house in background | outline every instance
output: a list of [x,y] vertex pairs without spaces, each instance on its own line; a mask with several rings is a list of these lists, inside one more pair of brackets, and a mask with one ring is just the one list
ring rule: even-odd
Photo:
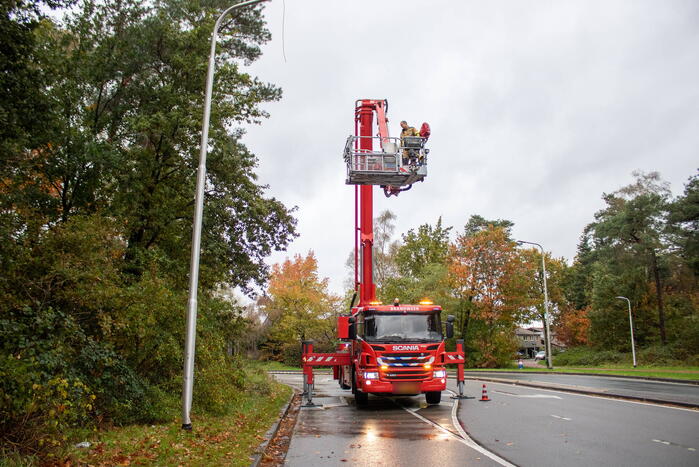
[[518,351],[526,358],[533,358],[537,352],[544,349],[543,339],[543,335],[534,330],[519,327],[515,330],[519,346]]
[[[564,351],[566,347],[564,343],[559,340],[556,336],[556,333],[551,330],[551,351],[555,355],[557,351],[560,352]],[[538,334],[541,341],[541,350],[546,350],[546,341],[544,338],[544,328],[540,327],[533,326],[525,329],[525,330],[534,332]]]

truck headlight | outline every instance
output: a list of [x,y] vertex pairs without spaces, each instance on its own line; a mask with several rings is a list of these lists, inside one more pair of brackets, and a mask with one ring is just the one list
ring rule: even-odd
[[374,371],[370,371],[372,372],[364,372],[364,379],[370,380],[371,379],[378,379],[379,377],[379,376],[378,372]]
[[436,378],[445,378],[446,376],[446,370],[442,369],[440,370],[435,370],[433,373],[433,377]]

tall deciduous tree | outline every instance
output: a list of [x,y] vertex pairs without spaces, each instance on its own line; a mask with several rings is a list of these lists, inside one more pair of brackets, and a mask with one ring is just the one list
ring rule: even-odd
[[[59,22],[39,18],[39,6],[68,5],[71,0],[2,2],[0,6],[0,144],[2,171],[0,198],[0,388],[0,440],[34,450],[46,432],[65,428],[64,420],[51,420],[53,407],[73,404],[56,396],[52,380],[96,396],[89,406],[74,404],[83,422],[98,417],[118,423],[159,420],[167,415],[163,404],[175,404],[179,386],[196,169],[198,163],[205,80],[211,34],[216,17],[231,4],[225,1],[83,1]],[[265,282],[268,269],[263,260],[273,251],[284,249],[296,234],[292,211],[270,196],[256,178],[257,158],[243,145],[240,123],[260,122],[266,115],[259,104],[281,98],[281,90],[252,76],[242,67],[260,57],[260,46],[270,38],[259,7],[242,9],[224,23],[220,36],[212,111],[202,246],[195,406],[220,413],[239,388],[239,370],[226,359],[226,342],[240,333],[242,309],[218,293],[221,287],[240,287],[245,291]]]
[[458,236],[449,253],[448,264],[448,278],[455,292],[461,300],[469,303],[469,318],[481,324],[473,335],[481,366],[495,366],[503,363],[510,358],[515,346],[513,333],[515,325],[532,305],[527,293],[530,276],[527,268],[513,242],[509,240],[506,231],[501,227],[490,227],[473,234],[467,232]]
[[[79,11],[69,16],[62,28],[48,25],[39,29],[37,56],[54,82],[45,91],[56,121],[43,144],[17,155],[17,164],[6,191],[14,195],[3,203],[15,210],[32,211],[44,226],[67,221],[71,216],[102,211],[122,220],[127,229],[126,271],[138,277],[151,257],[164,256],[170,261],[167,268],[184,286],[189,259],[187,242],[190,235],[205,78],[211,30],[220,10],[230,5],[222,0],[204,3],[173,0],[154,3],[126,0],[118,2],[85,1]],[[222,281],[250,290],[252,284],[262,285],[267,269],[263,260],[274,249],[281,249],[295,236],[291,211],[265,193],[266,187],[257,183],[254,171],[258,161],[241,142],[242,132],[235,127],[242,122],[258,122],[267,115],[258,104],[280,98],[281,90],[247,74],[239,65],[251,62],[261,55],[259,45],[270,39],[259,8],[244,8],[221,27],[212,110],[202,249],[201,283],[208,289]],[[18,232],[42,231],[19,226]]]
[[328,292],[328,278],[319,278],[317,261],[312,251],[304,257],[299,255],[273,266],[270,276],[267,296],[260,301],[266,315],[269,328],[269,337],[266,346],[277,358],[289,360],[289,354],[297,358],[301,340],[311,339],[327,346],[334,340],[335,319],[341,311],[340,298]]
[[399,274],[386,280],[384,285],[378,292],[380,298],[385,302],[389,302],[396,298],[405,303],[417,303],[421,298],[429,297],[444,305],[445,293],[443,284],[446,271],[445,262],[448,252],[450,227],[444,227],[440,216],[435,225],[423,224],[416,229],[410,229],[407,233],[402,235],[402,242],[395,252],[395,263]]

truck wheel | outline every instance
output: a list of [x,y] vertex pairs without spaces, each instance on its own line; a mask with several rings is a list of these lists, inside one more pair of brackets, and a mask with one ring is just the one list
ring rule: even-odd
[[429,404],[439,404],[441,400],[441,391],[431,391],[425,393],[426,401]]
[[358,408],[359,407],[363,407],[367,405],[368,403],[368,393],[363,392],[359,390],[356,390],[355,395],[355,402]]
[[341,388],[342,389],[344,390],[351,389],[351,386],[345,383],[344,382],[344,372],[342,368],[340,368],[339,372],[339,376],[338,381]]
[[355,402],[357,407],[362,407],[368,405],[368,394],[361,391],[357,388],[356,381],[356,375],[354,371],[352,371],[352,376],[351,381],[352,385],[351,389],[354,394],[355,398]]

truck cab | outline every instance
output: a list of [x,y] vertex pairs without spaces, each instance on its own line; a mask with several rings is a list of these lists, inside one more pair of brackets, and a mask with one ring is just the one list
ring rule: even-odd
[[[350,365],[341,367],[338,380],[342,388],[352,389],[358,405],[366,404],[368,394],[401,395],[415,395],[424,393],[428,403],[437,404],[441,401],[441,391],[446,390],[445,348],[441,320],[441,307],[428,303],[417,305],[402,305],[358,307],[353,309],[351,316],[347,317],[349,345],[343,347],[350,355]],[[452,322],[447,322],[447,334],[451,333]]]

